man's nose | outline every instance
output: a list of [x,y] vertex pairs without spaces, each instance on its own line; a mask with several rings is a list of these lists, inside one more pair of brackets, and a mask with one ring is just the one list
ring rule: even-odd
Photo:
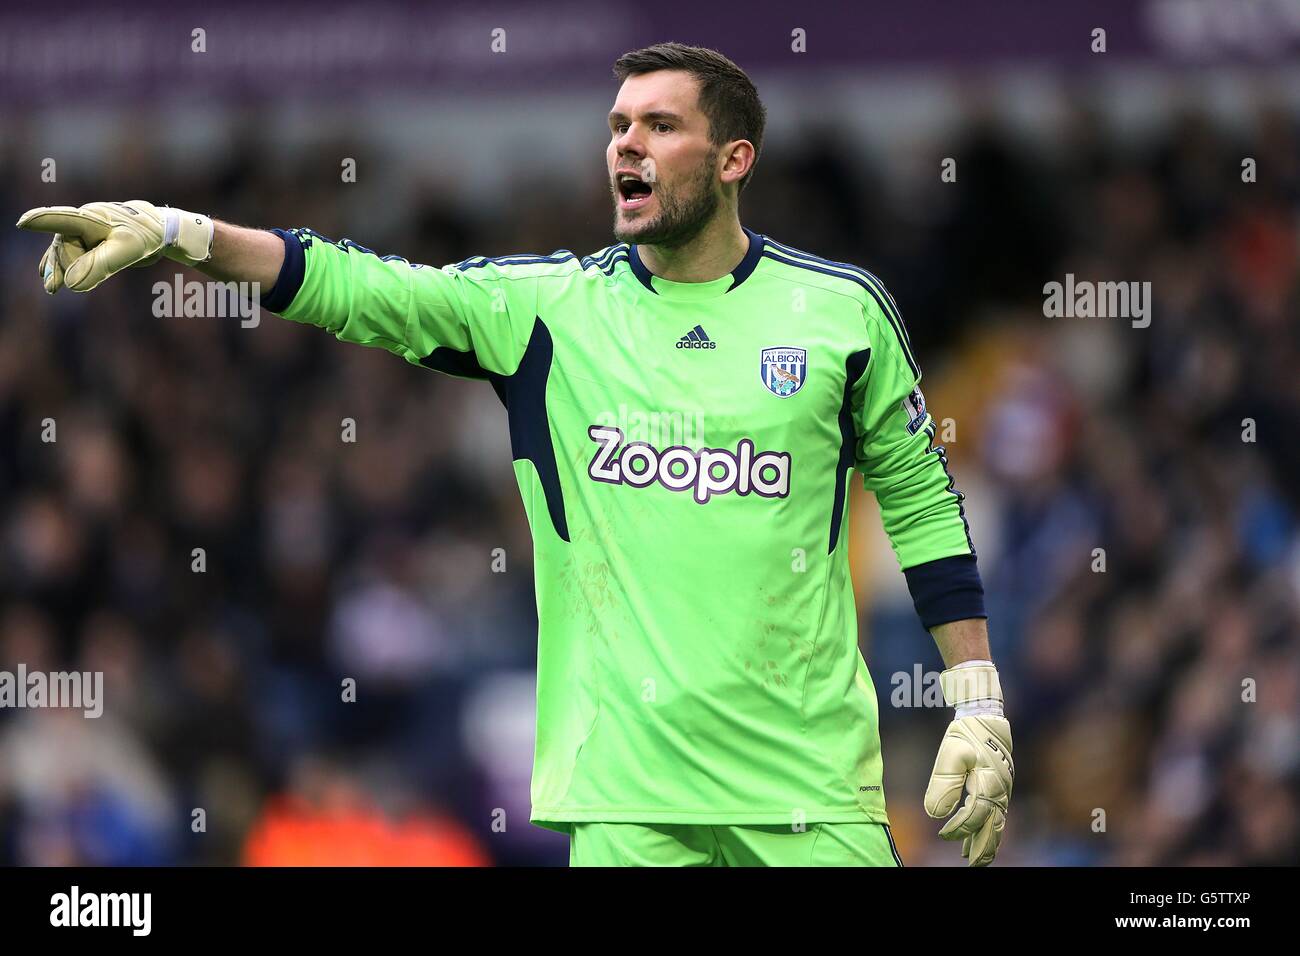
[[644,149],[639,133],[633,125],[615,141],[616,155],[621,159],[626,156],[639,159],[644,156]]

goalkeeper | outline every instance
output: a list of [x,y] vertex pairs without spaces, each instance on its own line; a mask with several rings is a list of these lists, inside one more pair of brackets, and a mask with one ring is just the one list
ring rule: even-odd
[[[921,374],[896,303],[874,274],[791,247],[741,226],[738,201],[759,156],[766,113],[748,76],[723,55],[702,48],[664,43],[621,56],[606,156],[616,241],[599,253],[475,257],[437,269],[297,228],[261,231],[141,201],[32,209],[17,224],[55,235],[39,266],[45,290],[87,292],[124,268],[171,258],[223,281],[259,283],[263,308],[354,343],[385,348],[417,366],[492,384],[508,415],[515,473],[533,534],[538,612],[537,721],[531,820],[568,834],[574,865],[901,865],[886,815],[876,693],[860,650],[847,550],[849,478],[856,473],[873,493],[920,619],[946,661],[940,684],[953,718],[941,740],[924,803],[972,865],[986,865],[999,850],[1013,781],[1012,740],[988,643],[982,586],[962,504],[919,387]],[[684,434],[638,423],[708,421],[704,434]]]

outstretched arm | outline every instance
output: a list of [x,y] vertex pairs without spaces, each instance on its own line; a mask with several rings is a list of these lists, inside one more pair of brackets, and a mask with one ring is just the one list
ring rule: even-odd
[[238,226],[186,211],[135,200],[125,202],[95,202],[80,207],[48,206],[28,210],[18,221],[18,227],[54,235],[38,266],[44,287],[50,295],[63,288],[86,293],[125,268],[152,264],[163,257],[193,267],[222,282],[258,283],[262,307],[287,319],[323,327],[344,341],[385,348],[415,364],[463,377],[478,378],[513,373],[534,330],[537,275],[564,268],[567,257],[514,257],[501,261],[479,257],[436,270],[397,256],[380,256],[347,239],[336,242],[306,229],[265,231]]

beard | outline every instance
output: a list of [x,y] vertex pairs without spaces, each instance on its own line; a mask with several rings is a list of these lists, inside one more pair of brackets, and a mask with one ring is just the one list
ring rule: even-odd
[[720,202],[713,180],[717,151],[713,151],[700,165],[694,175],[681,186],[669,188],[660,183],[654,183],[654,194],[660,211],[653,219],[625,221],[621,226],[617,204],[619,195],[616,183],[611,182],[611,192],[615,205],[613,231],[616,241],[659,246],[667,248],[680,247],[695,238],[716,215]]

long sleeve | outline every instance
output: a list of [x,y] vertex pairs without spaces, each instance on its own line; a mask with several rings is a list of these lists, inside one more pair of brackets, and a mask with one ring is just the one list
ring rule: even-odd
[[347,239],[335,242],[306,229],[274,230],[286,243],[285,261],[274,288],[264,297],[261,305],[287,319],[319,326],[347,342],[383,348],[417,364],[453,374],[482,378],[483,373],[511,374],[523,354],[536,308],[536,278],[510,274],[504,260],[474,259],[440,268],[413,263],[399,256],[379,256]]
[[864,474],[864,484],[878,499],[884,528],[906,578],[918,613],[925,628],[955,620],[986,616],[974,549],[963,506],[964,496],[956,490],[943,447],[934,445],[935,427],[919,387],[921,374],[910,349],[907,334],[892,298],[886,293],[863,308],[871,354],[866,369],[854,390],[854,407],[858,438],[856,467]]

